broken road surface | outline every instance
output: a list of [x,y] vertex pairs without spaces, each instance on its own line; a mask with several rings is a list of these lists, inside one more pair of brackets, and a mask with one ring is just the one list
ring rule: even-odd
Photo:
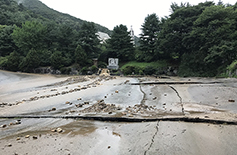
[[237,139],[237,95],[237,79],[188,78],[168,77],[164,78],[142,77],[144,78],[126,77],[73,76],[69,77],[62,76],[40,75],[29,74],[0,71],[0,154],[79,154],[95,154],[99,152],[103,154],[140,154],[144,155],[153,154],[234,154],[237,150],[236,137]]

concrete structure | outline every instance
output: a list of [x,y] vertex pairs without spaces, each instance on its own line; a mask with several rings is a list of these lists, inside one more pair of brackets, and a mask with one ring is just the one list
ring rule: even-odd
[[107,68],[109,69],[113,69],[118,70],[119,67],[118,62],[119,64],[119,59],[117,58],[109,58],[108,60],[108,64]]

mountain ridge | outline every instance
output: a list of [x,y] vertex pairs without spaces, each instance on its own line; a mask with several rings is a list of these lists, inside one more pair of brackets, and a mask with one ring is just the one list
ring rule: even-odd
[[[75,17],[69,14],[60,12],[49,7],[45,4],[42,2],[38,0],[14,0],[19,4],[17,5],[21,4],[28,9],[37,14],[38,14],[47,19],[52,20],[59,24],[66,24],[73,28],[77,30],[79,30],[81,26],[82,26],[84,22],[89,22],[76,17]],[[96,27],[97,30],[104,33],[111,34],[111,30],[99,24],[95,23],[94,23]]]

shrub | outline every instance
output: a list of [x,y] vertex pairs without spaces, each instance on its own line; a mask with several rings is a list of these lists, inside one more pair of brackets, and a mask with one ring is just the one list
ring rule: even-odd
[[91,68],[91,71],[94,73],[96,73],[98,69],[97,68],[94,64]]
[[11,71],[17,71],[19,69],[19,65],[21,61],[21,59],[20,54],[15,51],[11,53],[6,62],[6,59],[4,63],[7,63],[3,65],[6,65],[7,69]]
[[64,67],[60,69],[61,73],[64,74],[70,74],[71,70],[71,68]]
[[134,71],[134,68],[136,67],[131,66],[127,66],[122,70],[123,74],[127,75],[131,75]]
[[144,74],[143,70],[139,70],[139,75],[143,75]]
[[156,72],[156,68],[151,66],[147,66],[146,68],[145,66],[144,73],[144,74],[149,75],[155,74]]
[[[134,66],[134,72],[136,75],[142,75],[143,74],[143,68],[138,66]],[[141,74],[141,73],[142,73],[142,74]]]
[[86,75],[88,71],[88,68],[87,67],[83,67],[80,71],[80,72],[82,75]]
[[107,64],[104,62],[99,62],[98,65],[99,68],[107,68]]
[[8,56],[4,57],[0,57],[0,68],[6,68],[7,66]]
[[232,72],[236,70],[237,68],[237,60],[233,61],[227,68],[228,70]]

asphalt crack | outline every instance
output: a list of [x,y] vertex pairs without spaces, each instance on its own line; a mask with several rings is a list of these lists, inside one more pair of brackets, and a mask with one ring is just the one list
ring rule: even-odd
[[141,86],[142,88],[142,85],[140,85],[140,90],[143,94],[143,97],[141,101],[141,104],[144,104],[146,99],[146,93],[142,90]]
[[150,150],[154,143],[156,135],[158,134],[159,128],[159,122],[158,120],[156,127],[156,131],[154,135],[152,137],[151,142],[149,147],[144,153],[144,155],[146,155],[149,150]]
[[180,100],[180,104],[182,108],[182,112],[184,115],[184,108],[182,98],[179,93],[173,86],[169,85],[170,88],[175,91],[175,92],[179,98]]

